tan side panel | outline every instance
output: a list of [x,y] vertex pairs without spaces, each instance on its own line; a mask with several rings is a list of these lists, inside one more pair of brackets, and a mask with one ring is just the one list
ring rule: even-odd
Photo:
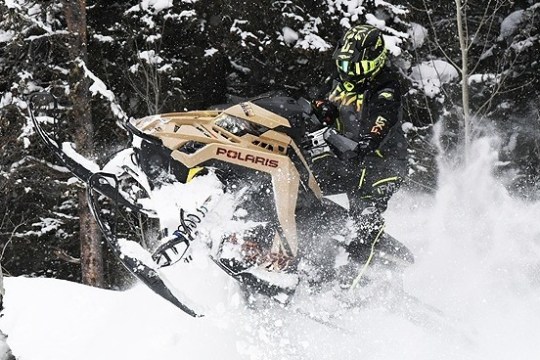
[[275,201],[278,218],[287,241],[281,245],[291,256],[296,256],[298,249],[298,243],[296,230],[295,213],[298,193],[299,181],[299,175],[291,160],[286,156],[254,149],[240,149],[233,145],[211,143],[194,154],[187,154],[177,151],[173,151],[171,156],[188,167],[192,168],[212,159],[223,161],[271,174],[274,191]]
[[278,214],[278,218],[282,227],[285,239],[280,238],[282,247],[285,253],[295,257],[298,252],[298,245],[296,221],[295,216],[300,178],[298,173],[292,162],[287,158],[289,161],[275,174],[273,174],[272,178],[275,196],[276,207]]
[[292,140],[288,135],[272,130],[268,130],[260,136],[260,139],[264,140],[268,140],[275,141],[280,143],[280,145],[287,147],[291,142],[292,144]]
[[292,140],[290,145],[294,150],[298,156],[301,160],[304,166],[309,173],[308,185],[318,199],[322,199],[323,195],[318,183],[315,178],[308,165],[303,155],[298,147]]

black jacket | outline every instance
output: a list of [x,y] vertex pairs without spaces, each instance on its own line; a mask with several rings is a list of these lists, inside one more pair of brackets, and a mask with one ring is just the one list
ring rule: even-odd
[[402,127],[402,88],[398,79],[399,75],[386,66],[375,78],[360,85],[345,84],[338,79],[334,79],[332,89],[327,97],[339,108],[339,117],[336,121],[335,126],[342,134],[357,142],[368,137],[372,143],[374,148],[383,156],[406,158],[406,141]]

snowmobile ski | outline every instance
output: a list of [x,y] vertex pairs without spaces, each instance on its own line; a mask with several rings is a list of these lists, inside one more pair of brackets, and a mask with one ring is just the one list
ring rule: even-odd
[[[89,206],[109,246],[120,261],[126,268],[130,272],[156,293],[189,315],[195,317],[201,317],[203,315],[194,310],[183,301],[174,295],[158,271],[147,265],[141,260],[122,251],[121,245],[116,236],[115,228],[105,222],[99,214],[97,199],[95,195],[94,189],[98,184],[103,182],[114,183],[112,187],[116,194],[119,194],[118,189],[118,183],[115,175],[104,173],[95,173],[89,177],[87,192]],[[118,207],[118,202],[113,205]],[[117,208],[114,215],[116,218]],[[110,198],[114,201],[116,197]]]
[[292,310],[293,314],[304,317],[317,323],[335,330],[338,330],[344,333],[349,334],[355,334],[351,330],[347,329],[319,316],[316,314],[308,312],[300,308],[296,308]]
[[[85,166],[81,160],[85,158],[75,152],[72,142],[64,142],[61,148],[58,142],[51,137],[43,128],[38,121],[35,112],[37,99],[41,98],[41,101],[45,101],[49,104],[53,103],[53,110],[57,111],[58,105],[56,98],[52,95],[48,93],[35,93],[30,96],[29,105],[29,114],[36,130],[38,134],[45,144],[72,174],[85,183],[88,183],[91,177],[95,172],[89,166]],[[108,182],[100,184],[95,184],[95,190],[107,197],[118,199],[121,205],[125,206],[134,211],[141,212],[147,214],[153,214],[152,210],[144,209],[142,206],[135,204],[122,196],[117,194],[116,191]],[[80,157],[79,161],[65,151],[69,148],[69,153],[73,153]],[[55,126],[57,127],[58,119],[54,117]]]

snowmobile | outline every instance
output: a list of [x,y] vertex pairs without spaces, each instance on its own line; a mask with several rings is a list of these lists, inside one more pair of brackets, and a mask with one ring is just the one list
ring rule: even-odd
[[[58,112],[56,99],[48,94],[39,93],[31,96],[29,112],[37,132],[48,147],[73,174],[86,184],[89,204],[109,247],[127,269],[155,292],[193,317],[203,316],[161,271],[182,261],[187,263],[194,255],[191,250],[195,244],[205,244],[213,263],[239,282],[247,292],[261,293],[269,297],[292,296],[298,283],[304,281],[315,284],[330,281],[338,276],[336,260],[353,234],[349,231],[347,205],[333,198],[324,196],[310,167],[310,157],[315,153],[330,150],[343,157],[354,151],[354,144],[338,134],[331,134],[332,141],[323,135],[327,130],[312,113],[309,101],[280,94],[265,95],[215,107],[209,110],[166,113],[128,120],[124,126],[130,136],[132,146],[121,151],[101,167],[78,154],[70,142],[60,143],[56,135],[44,128],[58,122],[50,113]],[[355,287],[371,266],[379,266],[399,273],[414,261],[413,255],[405,246],[385,232],[372,247],[370,256],[353,278]],[[213,178],[218,189],[191,204],[183,203],[187,194],[177,201],[174,219],[165,218],[156,203],[155,195],[165,188],[186,186]],[[205,242],[216,229],[204,229],[204,221],[218,208],[224,231]],[[122,231],[119,223],[126,222],[123,213],[136,218],[134,231]],[[225,212],[219,205],[223,198],[228,198],[231,208]],[[242,222],[243,227],[226,230],[229,222]],[[277,272],[267,271],[273,266],[284,267],[285,271]],[[128,240],[135,233],[143,234],[137,242]],[[144,226],[153,226],[154,232],[148,235]]]

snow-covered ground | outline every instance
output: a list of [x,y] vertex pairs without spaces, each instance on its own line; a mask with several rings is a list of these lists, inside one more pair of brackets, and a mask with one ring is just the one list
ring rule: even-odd
[[333,299],[311,299],[301,291],[294,303],[309,312],[315,307],[316,319],[270,302],[254,310],[245,307],[235,283],[220,271],[204,262],[197,265],[208,270],[203,281],[199,280],[202,297],[217,305],[203,319],[190,318],[141,284],[123,293],[92,288],[70,282],[51,279],[7,278],[4,316],[0,320],[0,329],[8,335],[8,343],[20,360],[195,359],[322,359],[397,359],[404,360],[463,359],[486,360],[507,359],[530,360],[540,358],[540,238],[540,203],[527,203],[510,197],[490,172],[497,159],[487,140],[474,143],[472,162],[467,168],[442,170],[440,187],[435,196],[419,195],[402,191],[393,198],[387,216],[389,231],[415,252],[417,262],[405,273],[405,288],[408,293],[441,311],[443,315],[420,304],[410,304],[401,309],[384,297],[364,307],[338,311],[334,317],[323,309],[332,308]]

